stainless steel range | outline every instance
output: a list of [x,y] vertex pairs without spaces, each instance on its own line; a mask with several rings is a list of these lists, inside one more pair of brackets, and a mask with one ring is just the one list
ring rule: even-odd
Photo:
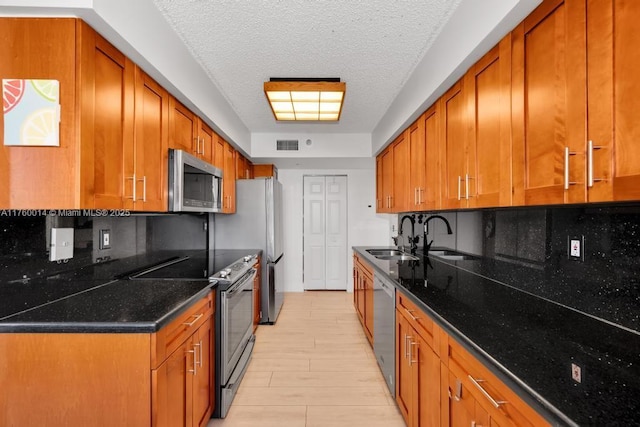
[[219,350],[216,353],[216,409],[214,415],[221,418],[225,417],[248,366],[255,341],[253,333],[253,315],[254,309],[253,284],[257,271],[255,267],[257,260],[255,256],[241,258],[226,268],[213,275],[212,279],[218,280],[220,290],[218,295],[217,302],[218,321],[216,325],[216,345]]
[[232,260],[230,256],[239,251],[235,250],[207,252],[172,258],[164,262],[129,277],[135,280],[207,280],[216,284],[215,337],[215,410],[213,416],[223,418],[225,417],[249,363],[255,340],[253,333],[253,318],[254,308],[253,283],[256,276],[257,253]]

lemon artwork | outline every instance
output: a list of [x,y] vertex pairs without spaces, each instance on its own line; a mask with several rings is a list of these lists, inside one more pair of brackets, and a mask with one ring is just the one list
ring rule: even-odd
[[38,79],[29,80],[9,79],[3,79],[3,110],[5,122],[4,144],[15,146],[59,146],[59,81]]

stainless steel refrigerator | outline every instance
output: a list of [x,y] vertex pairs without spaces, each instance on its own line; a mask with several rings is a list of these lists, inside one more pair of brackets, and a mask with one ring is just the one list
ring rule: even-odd
[[261,323],[275,323],[284,300],[282,233],[282,184],[273,178],[257,178],[236,181],[236,213],[227,215],[221,214],[216,214],[214,220],[214,227],[215,249],[262,249],[261,318]]

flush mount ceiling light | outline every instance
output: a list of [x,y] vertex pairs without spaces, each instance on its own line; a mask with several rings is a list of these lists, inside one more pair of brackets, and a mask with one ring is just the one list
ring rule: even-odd
[[264,90],[275,118],[279,121],[338,121],[341,115],[342,105],[346,89],[346,83],[340,82],[340,78],[271,78],[269,82],[264,82]]

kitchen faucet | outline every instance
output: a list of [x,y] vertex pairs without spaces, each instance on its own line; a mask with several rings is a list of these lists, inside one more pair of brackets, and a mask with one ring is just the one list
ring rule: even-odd
[[[406,215],[402,217],[400,222],[398,234],[403,236],[403,224],[405,219],[409,219],[411,224],[411,234],[409,239],[410,247],[411,254],[415,254],[417,248],[417,244],[419,237],[414,237],[414,231],[415,219],[413,215]],[[404,235],[403,237],[403,243],[404,241]]]
[[428,226],[429,221],[436,219],[441,219],[445,224],[447,228],[447,234],[449,235],[453,234],[451,227],[447,219],[440,215],[432,215],[424,220],[423,227],[423,232],[424,234],[423,238],[424,252],[426,256],[433,242],[433,240],[427,244]]

